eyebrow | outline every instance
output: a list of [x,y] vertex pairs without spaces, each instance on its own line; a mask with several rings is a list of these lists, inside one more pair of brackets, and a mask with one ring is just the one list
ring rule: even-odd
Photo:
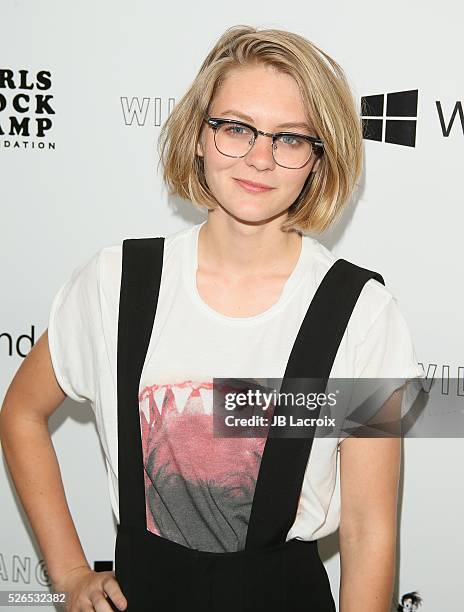
[[[305,122],[286,122],[280,124],[275,127],[280,128],[303,128],[309,131],[313,129]],[[222,115],[228,115],[232,114],[248,122],[254,123],[253,118],[239,111],[233,109],[229,109],[219,113]]]

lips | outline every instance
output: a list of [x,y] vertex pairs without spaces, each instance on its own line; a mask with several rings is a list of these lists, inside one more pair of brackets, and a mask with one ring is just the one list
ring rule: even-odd
[[259,183],[256,183],[251,181],[239,179],[234,179],[244,189],[249,192],[261,192],[270,191],[273,187]]

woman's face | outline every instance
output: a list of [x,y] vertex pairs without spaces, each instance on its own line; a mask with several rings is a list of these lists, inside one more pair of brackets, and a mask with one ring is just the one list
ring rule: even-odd
[[[272,155],[272,138],[259,135],[252,149],[242,158],[227,157],[216,149],[214,141],[214,130],[205,122],[196,153],[204,158],[204,167],[207,184],[225,212],[245,222],[263,222],[285,213],[298,196],[310,172],[316,169],[318,163],[315,153],[304,167],[297,169],[284,168],[276,164]],[[231,70],[210,105],[209,113],[210,117],[242,120],[264,132],[290,131],[315,136],[315,132],[308,126],[300,125],[281,127],[285,123],[307,124],[303,102],[296,82],[291,76],[277,71],[271,67],[259,65],[242,67]],[[259,192],[249,192],[236,179],[265,184],[273,189]]]

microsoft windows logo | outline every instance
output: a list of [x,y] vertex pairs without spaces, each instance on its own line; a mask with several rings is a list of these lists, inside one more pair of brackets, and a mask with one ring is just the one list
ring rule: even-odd
[[418,90],[405,91],[361,97],[361,110],[363,135],[365,139],[413,147],[415,146],[417,116]]

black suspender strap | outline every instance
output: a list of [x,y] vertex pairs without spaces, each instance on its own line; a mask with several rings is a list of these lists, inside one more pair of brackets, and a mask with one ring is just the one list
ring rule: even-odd
[[120,524],[127,526],[146,527],[144,475],[138,400],[140,379],[152,331],[158,300],[161,278],[164,249],[164,237],[129,239],[123,240],[123,250],[118,325],[117,382],[118,422],[118,477]]
[[[384,280],[378,273],[365,269],[340,258],[329,269],[320,284],[310,304],[291,352],[280,390],[281,393],[289,392],[291,378],[317,378],[309,383],[311,392],[325,392],[328,379],[344,332],[361,291],[367,281],[373,278],[384,284]],[[247,533],[246,548],[251,549],[283,542],[295,519],[305,472],[310,455],[316,427],[306,429],[304,437],[282,437],[282,432],[276,428],[269,430],[261,461]],[[285,407],[277,405],[274,415],[285,414]],[[311,412],[311,417],[318,418],[321,406]]]

